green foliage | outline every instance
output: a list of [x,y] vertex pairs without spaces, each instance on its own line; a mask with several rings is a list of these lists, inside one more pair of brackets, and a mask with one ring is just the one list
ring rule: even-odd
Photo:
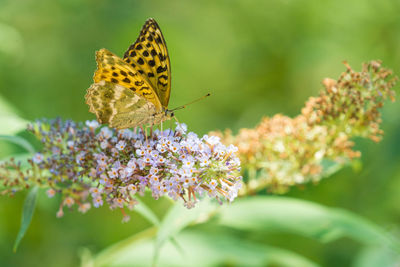
[[[128,265],[133,262],[141,266],[148,266],[152,263],[150,255],[154,255],[155,250],[159,266],[196,266],[200,261],[203,266],[215,266],[219,264],[230,264],[234,266],[264,266],[270,264],[276,264],[280,266],[319,266],[297,253],[264,244],[262,240],[271,233],[287,232],[296,235],[300,235],[317,240],[322,243],[332,242],[340,238],[346,237],[357,241],[364,246],[365,250],[356,260],[356,266],[360,266],[370,259],[375,263],[392,262],[399,259],[396,255],[400,248],[398,241],[390,236],[387,232],[368,220],[342,209],[330,208],[310,202],[284,197],[258,196],[237,200],[234,205],[226,207],[219,207],[214,203],[203,203],[195,210],[187,211],[179,205],[173,205],[170,209],[157,230],[153,227],[118,243],[89,259],[85,259],[85,266],[115,266]],[[219,226],[227,227],[248,234],[257,232],[257,240],[243,239],[237,234],[225,230]],[[175,248],[171,242],[165,242],[169,237],[173,237],[180,246]],[[203,229],[218,229],[214,233]],[[374,251],[370,255],[365,251]],[[192,227],[200,224],[201,228]]]
[[20,242],[24,236],[31,222],[34,212],[35,209],[37,196],[39,188],[35,187],[30,190],[30,191],[25,200],[21,221],[21,224],[20,229],[17,236],[14,244],[13,251],[16,252]]
[[36,151],[35,150],[31,144],[26,140],[23,138],[18,136],[14,136],[0,135],[0,140],[3,140],[14,143],[25,149],[25,150],[31,154],[32,154]]
[[[158,266],[223,266],[227,265],[232,266],[264,266],[269,264],[278,266],[287,267],[295,266],[302,267],[315,267],[319,265],[305,258],[298,254],[282,249],[244,240],[233,235],[220,234],[210,235],[206,235],[202,232],[198,231],[186,231],[179,234],[176,238],[183,248],[183,254],[178,251],[171,243],[167,243],[163,248],[160,257]],[[126,266],[134,262],[139,266],[151,266],[151,259],[147,256],[152,254],[153,250],[153,243],[151,239],[147,238],[131,244],[118,252],[111,262],[107,262],[107,264],[99,264],[96,260],[92,266]],[[91,265],[82,265],[86,267]]]
[[219,223],[226,226],[235,228],[240,230],[251,231],[259,233],[266,232],[287,232],[316,239],[321,242],[331,242],[340,238],[348,237],[366,245],[384,245],[399,249],[399,243],[391,239],[388,233],[381,229],[376,225],[350,212],[344,210],[333,208],[329,208],[313,203],[284,197],[260,196],[243,199],[231,207],[223,209],[219,215]]
[[[94,51],[104,47],[121,56],[134,39],[146,18],[153,17],[160,23],[171,55],[172,73],[171,108],[210,92],[212,96],[177,113],[178,118],[197,133],[205,133],[212,129],[232,128],[234,132],[243,127],[254,127],[262,116],[280,113],[290,116],[297,114],[307,98],[317,93],[323,77],[337,77],[343,68],[341,61],[345,59],[357,69],[361,62],[379,58],[398,75],[400,68],[400,45],[399,2],[390,0],[257,1],[192,1],[174,0],[128,1],[2,0],[0,4],[0,123],[0,135],[14,135],[25,127],[26,121],[42,117],[61,117],[79,120],[93,119],[83,99],[86,88],[90,85],[95,67]],[[362,152],[360,171],[342,167],[317,185],[309,185],[289,191],[288,197],[309,200],[293,207],[289,204],[297,200],[282,198],[282,204],[271,198],[268,208],[244,210],[239,220],[245,226],[222,226],[218,224],[218,216],[211,217],[209,222],[189,227],[183,222],[174,237],[186,256],[164,235],[158,261],[160,266],[177,266],[190,260],[205,266],[265,265],[290,266],[385,266],[399,262],[398,253],[392,249],[393,241],[387,239],[388,231],[396,238],[398,230],[400,191],[400,138],[399,104],[385,106],[383,117],[384,139],[379,145],[356,139],[356,149]],[[169,205],[165,200],[146,202],[153,215],[137,209],[150,223],[133,213],[131,222],[121,225],[119,214],[104,208],[90,211],[87,215],[66,212],[64,219],[55,219],[59,200],[39,196],[37,212],[17,254],[10,253],[18,231],[23,194],[11,199],[0,196],[0,259],[3,266],[78,266],[79,260],[77,252],[86,247],[86,259],[102,266],[119,265],[147,265],[152,263],[155,245],[154,240],[160,231],[156,218],[163,218]],[[297,228],[286,221],[294,218],[283,211],[286,206],[296,215],[298,208],[323,221],[307,229],[307,217]],[[0,143],[1,155],[23,155],[21,149],[5,141]],[[228,209],[236,210],[236,204],[246,206],[242,201],[234,203],[218,215],[232,216]],[[369,245],[363,234],[378,242],[388,242],[382,246]],[[244,221],[249,213],[255,222]],[[325,220],[332,224],[323,228]]]
[[[25,129],[28,122],[27,120],[21,118],[20,116],[16,115],[16,109],[10,104],[1,97],[0,98],[0,118],[1,122],[0,129],[0,134],[5,135],[9,135],[14,134],[20,131]],[[1,33],[1,29],[0,27],[0,31]]]

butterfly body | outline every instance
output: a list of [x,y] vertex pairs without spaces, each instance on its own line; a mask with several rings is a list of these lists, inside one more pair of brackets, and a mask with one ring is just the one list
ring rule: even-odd
[[97,69],[94,75],[94,82],[87,91],[86,97],[86,102],[89,106],[89,111],[96,114],[98,121],[102,123],[107,123],[112,127],[120,129],[139,126],[146,124],[155,125],[171,118],[174,114],[168,110],[168,106],[171,84],[171,73],[170,63],[165,41],[158,25],[153,19],[148,19],[144,25],[138,38],[135,43],[131,45],[125,53],[123,59],[114,54],[106,49],[102,49],[96,52]]

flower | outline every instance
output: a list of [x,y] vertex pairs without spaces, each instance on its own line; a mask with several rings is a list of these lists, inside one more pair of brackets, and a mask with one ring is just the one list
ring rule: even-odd
[[47,190],[46,193],[49,198],[55,197],[54,196],[56,192],[54,189],[51,188]]
[[116,148],[121,151],[125,148],[126,144],[127,143],[123,140],[121,140],[116,144]]
[[99,127],[99,123],[95,120],[91,120],[93,121],[87,121],[85,122],[86,126],[88,126],[91,131],[93,131],[97,128]]
[[42,162],[44,158],[42,154],[40,153],[36,153],[33,158],[34,159],[32,159],[34,163],[38,164]]
[[175,131],[181,134],[186,134],[187,130],[187,125],[183,123],[180,123],[176,122],[176,126],[177,124]]
[[[374,141],[380,141],[382,134],[382,130],[378,128],[381,121],[379,110],[383,105],[383,101],[387,98],[394,100],[394,93],[392,89],[398,77],[391,77],[391,71],[381,67],[379,62],[374,61],[363,65],[362,72],[355,72],[346,64],[347,71],[342,73],[337,81],[332,79],[323,79],[324,88],[317,97],[311,97],[306,103],[299,116],[292,118],[278,114],[270,118],[266,117],[253,129],[241,129],[237,135],[232,135],[230,131],[210,133],[210,136],[203,137],[208,144],[218,146],[219,137],[226,144],[233,144],[232,148],[224,149],[219,152],[220,158],[224,157],[223,153],[235,153],[238,149],[238,154],[244,169],[248,170],[249,180],[245,188],[248,193],[266,188],[275,193],[285,193],[290,186],[311,182],[316,182],[323,178],[324,164],[329,163],[344,164],[360,156],[360,152],[353,150],[354,143],[350,138],[359,137],[369,138]],[[215,191],[209,183],[208,195],[214,195]],[[205,158],[202,164],[207,164]],[[213,149],[218,152],[218,147]]]
[[[31,169],[24,172],[16,172],[21,175],[13,185],[21,190],[27,185],[38,183],[43,187],[50,187],[47,193],[50,198],[57,192],[63,198],[58,215],[63,216],[63,207],[76,207],[82,214],[92,207],[97,208],[106,204],[113,209],[132,208],[138,203],[135,198],[138,194],[143,195],[146,189],[150,191],[152,196],[157,199],[164,195],[169,196],[175,200],[181,199],[185,207],[193,209],[204,191],[208,191],[211,187],[216,192],[208,195],[219,200],[233,201],[236,196],[242,180],[240,173],[240,160],[231,152],[236,149],[231,146],[226,146],[221,143],[219,138],[206,136],[199,138],[195,133],[187,132],[187,126],[183,124],[178,124],[175,130],[154,130],[150,135],[146,135],[139,128],[135,131],[127,130],[118,131],[107,127],[98,128],[97,124],[92,121],[88,121],[84,124],[57,119],[36,121],[29,128],[43,144],[43,149],[31,159]],[[125,222],[130,217],[123,213]]]

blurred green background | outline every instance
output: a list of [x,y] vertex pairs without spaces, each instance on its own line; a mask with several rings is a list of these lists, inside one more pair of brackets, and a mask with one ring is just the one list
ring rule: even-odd
[[[317,94],[324,77],[336,78],[345,68],[341,62],[346,59],[356,70],[360,70],[362,62],[381,58],[385,66],[400,74],[400,1],[394,0],[335,0],[323,1],[313,0],[249,1],[245,0],[203,1],[171,0],[167,1],[43,0],[0,0],[0,97],[13,106],[18,114],[26,119],[63,117],[81,121],[94,118],[84,102],[84,94],[91,83],[95,65],[94,52],[101,48],[106,48],[120,56],[136,38],[145,20],[151,16],[158,21],[167,42],[172,66],[172,87],[170,107],[181,105],[210,92],[212,96],[177,113],[179,120],[188,124],[189,129],[199,134],[204,134],[211,130],[230,128],[235,131],[244,127],[254,127],[262,117],[280,113],[291,116],[297,115],[307,98]],[[84,246],[95,252],[150,225],[134,212],[129,223],[121,225],[119,212],[104,208],[91,210],[85,215],[68,211],[62,220],[55,217],[59,201],[41,196],[30,228],[17,253],[12,254],[12,246],[19,227],[23,193],[14,198],[0,197],[0,266],[75,266],[79,264],[79,253]],[[290,190],[289,196],[310,200],[329,206],[343,208],[364,216],[397,235],[400,219],[400,168],[398,164],[400,157],[400,103],[388,103],[383,110],[384,139],[379,145],[367,140],[355,140],[363,155],[357,168],[348,167],[316,186],[312,185]],[[297,252],[324,266],[349,266],[360,245],[353,241],[342,240],[324,245],[313,240],[298,236],[278,233],[267,237],[265,244],[274,245]],[[147,199],[148,203],[161,217],[169,201]],[[1,157],[18,149],[0,142]]]

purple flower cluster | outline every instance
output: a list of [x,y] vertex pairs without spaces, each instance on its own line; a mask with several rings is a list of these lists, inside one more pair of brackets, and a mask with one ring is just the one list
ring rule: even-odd
[[[58,119],[49,121],[39,121],[28,128],[43,142],[43,150],[33,156],[31,163],[33,169],[39,169],[35,173],[40,176],[41,185],[51,188],[46,192],[50,198],[59,192],[63,197],[58,216],[63,216],[62,207],[77,204],[80,211],[85,212],[92,206],[99,207],[106,203],[112,208],[132,207],[138,202],[134,199],[136,194],[143,195],[148,189],[156,200],[165,194],[175,200],[182,199],[186,208],[193,208],[200,195],[207,195],[222,202],[222,200],[233,201],[242,183],[242,178],[240,174],[240,161],[235,155],[237,148],[232,145],[228,146],[223,145],[218,137],[205,135],[201,139],[194,132],[188,132],[185,124],[177,124],[175,130],[168,129],[163,131],[148,129],[149,134],[144,133],[142,129],[131,130],[127,129],[118,131],[107,127],[102,127],[95,121],[87,121],[85,125],[73,122]],[[130,218],[123,211],[125,221]]]

